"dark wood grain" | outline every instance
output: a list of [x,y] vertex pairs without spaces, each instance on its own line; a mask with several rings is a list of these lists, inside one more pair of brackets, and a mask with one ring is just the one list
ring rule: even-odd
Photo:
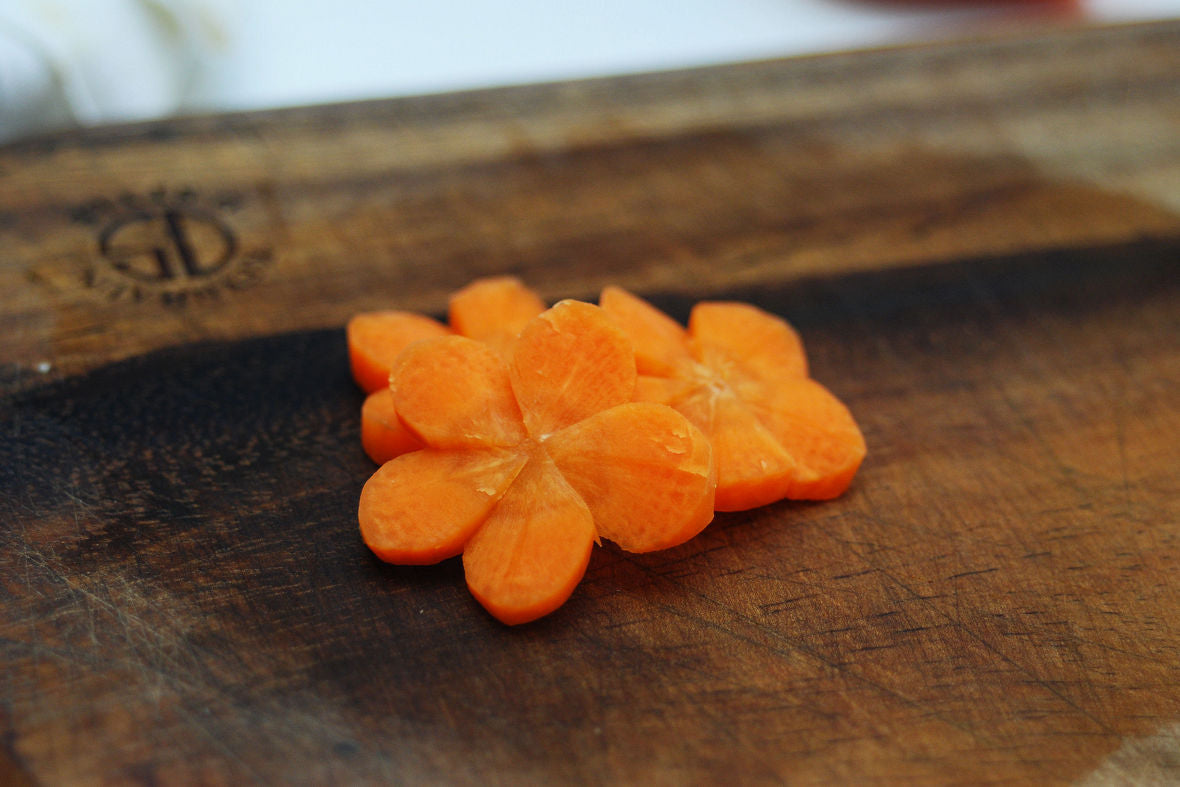
[[[692,295],[721,287],[1001,253],[1174,235],[1180,228],[1178,121],[1180,56],[1178,24],[1071,32],[635,77],[271,113],[194,119],[60,136],[0,149],[0,327],[7,338],[0,360],[26,370],[48,360],[62,373],[174,343],[340,325],[356,308],[389,305],[439,312],[448,293],[478,273],[516,271],[549,297],[593,297],[604,283]],[[211,278],[129,282],[97,248],[105,230],[156,205],[151,195],[216,218],[237,236],[235,263]],[[193,239],[207,261],[217,254],[208,233]],[[168,238],[137,238],[143,248]]]
[[[1180,24],[1063,32],[615,80],[95,130],[0,149],[0,427],[0,781],[35,783],[631,783],[1096,784],[1180,780],[1180,480],[1180,96]],[[349,379],[341,325],[353,310],[391,304],[438,312],[452,287],[489,271],[516,271],[551,297],[592,295],[607,280],[630,285],[682,320],[698,298],[743,298],[792,319],[807,341],[815,375],[846,401],[865,429],[870,458],[841,500],[721,515],[698,539],[645,557],[599,548],[577,593],[558,613],[523,628],[500,627],[465,592],[460,565],[397,569],[372,559],[355,532],[356,495],[372,468],[358,447],[359,395]]]

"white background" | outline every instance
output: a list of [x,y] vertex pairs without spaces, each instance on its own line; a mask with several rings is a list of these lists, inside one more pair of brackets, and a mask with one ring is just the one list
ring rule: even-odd
[[[386,2],[350,3],[337,0],[257,0],[247,5],[225,58],[211,71],[196,100],[211,106],[244,108],[418,93],[699,65],[942,38],[1010,19],[1021,4],[947,3],[939,10],[936,4],[850,2],[846,0],[606,0],[578,5],[551,0]],[[1180,0],[1084,0],[1078,4],[1082,20],[1120,21],[1180,16]]]
[[649,71],[951,38],[981,32],[1002,24],[1008,29],[1050,17],[1063,23],[1136,21],[1180,17],[1180,0],[1082,0],[1057,2],[1007,1],[733,0],[606,0],[577,4],[545,0],[17,0],[0,0],[0,142],[64,127],[156,118],[177,113],[259,109]]

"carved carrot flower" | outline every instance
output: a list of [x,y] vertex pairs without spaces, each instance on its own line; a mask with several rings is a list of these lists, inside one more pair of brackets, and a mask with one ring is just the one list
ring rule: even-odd
[[848,409],[821,384],[810,378],[803,344],[795,330],[782,319],[743,302],[700,302],[692,309],[687,330],[643,300],[619,288],[607,287],[600,296],[601,307],[634,343],[639,374],[636,399],[670,404],[705,432],[711,440],[718,469],[717,509],[723,511],[751,509],[783,498],[816,500],[836,497],[849,486],[866,453],[864,438]]
[[530,321],[502,355],[486,343],[455,335],[416,342],[400,353],[390,376],[397,417],[425,448],[396,457],[377,470],[362,490],[358,516],[364,541],[379,558],[396,564],[428,564],[461,554],[469,591],[493,616],[508,624],[524,623],[554,611],[568,598],[585,572],[593,545],[601,536],[632,552],[667,548],[693,537],[712,519],[716,480],[711,446],[702,432],[668,406],[632,401],[637,376],[632,345],[596,305],[565,300]]

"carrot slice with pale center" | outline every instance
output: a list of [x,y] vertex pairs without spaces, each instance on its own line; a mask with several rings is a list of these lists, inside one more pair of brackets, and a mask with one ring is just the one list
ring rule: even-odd
[[[693,361],[662,363],[649,361],[636,384],[636,399],[664,403],[676,408],[710,437],[718,470],[716,510],[744,510],[785,498],[808,499],[836,496],[848,487],[864,456],[864,439],[844,404],[810,379],[804,346],[797,332],[784,320],[748,304],[706,301],[693,308],[683,342]],[[602,304],[611,317],[633,335],[638,351],[650,358],[675,358],[667,346],[677,334],[656,320],[649,312],[658,311],[635,296],[604,290]]]
[[492,447],[512,447],[526,437],[522,416],[512,390],[504,363],[498,354],[486,344],[461,336],[449,336],[416,343],[404,350],[397,360],[391,378],[397,414],[405,426],[425,444],[435,448]]
[[532,621],[555,610],[567,600],[585,573],[596,533],[590,510],[543,451],[537,449],[482,525],[463,548],[463,563],[467,585],[473,596],[497,619],[511,625]]
[[693,360],[687,348],[687,333],[681,325],[643,300],[618,287],[608,286],[601,292],[600,305],[631,340],[635,351],[637,371],[641,375],[671,376],[678,369]]
[[799,474],[786,493],[790,499],[822,500],[837,497],[847,489],[865,457],[866,447],[863,435],[846,406],[821,384],[808,377],[783,383],[747,400],[749,408],[807,472]]
[[631,552],[646,552],[675,546],[695,536],[712,520],[716,476],[709,439],[682,415],[664,404],[632,403],[612,407],[553,434],[543,445],[561,472],[590,508],[599,534]]
[[464,336],[489,343],[503,355],[527,323],[546,309],[545,304],[535,292],[525,286],[518,278],[510,276],[494,276],[476,280],[453,294],[449,300],[449,323],[453,329]]
[[383,561],[409,565],[432,564],[461,553],[465,544],[485,519],[525,464],[528,454],[506,450],[486,450],[424,449],[404,454],[382,465],[365,484],[361,493],[358,516],[362,536],[367,546]]
[[357,384],[368,394],[388,386],[390,372],[394,361],[403,349],[413,343],[424,339],[445,336],[450,333],[447,327],[428,317],[410,312],[389,310],[357,314],[350,319],[346,327],[346,338],[352,375]]
[[[719,474],[714,507],[719,511],[746,510],[782,499],[795,481],[799,471],[798,463],[777,438],[735,394],[714,377],[698,377],[694,379],[678,378],[640,378],[647,383],[636,388],[656,400],[670,405],[703,431],[711,442]],[[724,484],[720,479],[724,471]]]
[[628,339],[595,305],[567,300],[557,304],[529,323],[521,333],[512,350],[510,362],[511,385],[521,409],[528,432],[535,439],[540,439],[606,408],[631,401],[636,379],[634,352]]
[[401,454],[423,448],[422,444],[401,422],[397,415],[392,390],[387,386],[368,395],[362,404],[361,417],[361,438],[363,451],[377,464],[381,464]]
[[408,432],[429,447],[386,461],[364,487],[359,516],[366,543],[383,559],[401,563],[434,562],[461,551],[469,589],[494,617],[514,625],[546,615],[566,601],[586,570],[592,546],[600,534],[635,552],[675,546],[696,534],[712,519],[716,476],[712,447],[706,435],[669,406],[631,401],[638,380],[631,343],[598,306],[566,300],[531,320],[515,341],[507,361],[487,344],[460,335],[429,339],[407,346],[394,364],[390,384],[395,416]]

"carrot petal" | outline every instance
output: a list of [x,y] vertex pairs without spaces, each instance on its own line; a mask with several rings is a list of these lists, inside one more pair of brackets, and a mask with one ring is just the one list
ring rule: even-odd
[[639,402],[650,402],[664,404],[675,407],[677,403],[700,393],[700,381],[683,376],[663,377],[644,375],[638,375],[633,400]]
[[687,344],[688,334],[681,325],[642,299],[619,287],[609,286],[602,290],[599,301],[600,306],[608,315],[627,335],[635,349],[637,370],[640,375],[670,376],[677,369],[692,361]]
[[689,330],[697,359],[736,388],[748,381],[763,384],[775,384],[779,381],[808,376],[808,364],[803,344],[797,332],[784,320],[749,304],[730,302],[702,302],[694,306],[690,315]]
[[507,371],[499,355],[486,344],[461,336],[450,336],[415,343],[399,356],[391,376],[396,410],[404,425],[425,444],[432,447],[508,447],[516,445],[526,436],[520,411],[512,392]]
[[453,330],[464,336],[489,343],[502,355],[529,321],[545,310],[545,304],[535,292],[525,286],[518,278],[510,276],[496,276],[476,280],[454,293],[449,300],[449,322]]
[[363,540],[381,560],[399,564],[432,564],[461,553],[464,545],[485,519],[525,464],[527,455],[522,452],[498,450],[446,450],[424,449],[402,455],[382,465],[364,485],[360,499],[358,518]]
[[706,436],[683,416],[665,405],[649,403],[628,403],[605,410],[553,434],[544,444],[549,455],[592,512],[598,533],[628,551],[645,552],[672,547],[694,537],[712,520],[716,475],[710,444]]
[[368,395],[362,404],[361,417],[361,438],[363,450],[375,463],[381,464],[399,455],[422,448],[422,443],[408,431],[399,419],[396,412],[392,390],[388,386]]
[[792,499],[822,500],[837,497],[847,489],[865,457],[866,447],[863,435],[847,407],[821,384],[809,378],[800,378],[764,390],[760,396],[747,398],[747,402],[752,411],[776,439],[799,463],[801,469],[785,495]]
[[390,371],[394,361],[401,351],[411,344],[424,339],[448,335],[450,331],[442,324],[426,316],[404,311],[378,311],[357,314],[350,319],[346,328],[346,335],[351,371],[355,381],[367,394],[388,386]]
[[735,511],[751,509],[783,499],[798,476],[798,463],[783,447],[772,432],[732,393],[700,389],[696,395],[679,400],[673,406],[708,435],[713,448],[718,476],[715,504],[717,511]]
[[483,524],[467,543],[463,551],[463,562],[467,584],[472,595],[497,619],[511,625],[529,622],[552,612],[566,601],[585,573],[596,535],[590,511],[543,452],[537,451],[528,462]]
[[510,362],[511,382],[530,436],[539,439],[599,411],[632,400],[636,378],[634,352],[627,337],[611,323],[598,306],[566,299],[529,322],[514,345]]

